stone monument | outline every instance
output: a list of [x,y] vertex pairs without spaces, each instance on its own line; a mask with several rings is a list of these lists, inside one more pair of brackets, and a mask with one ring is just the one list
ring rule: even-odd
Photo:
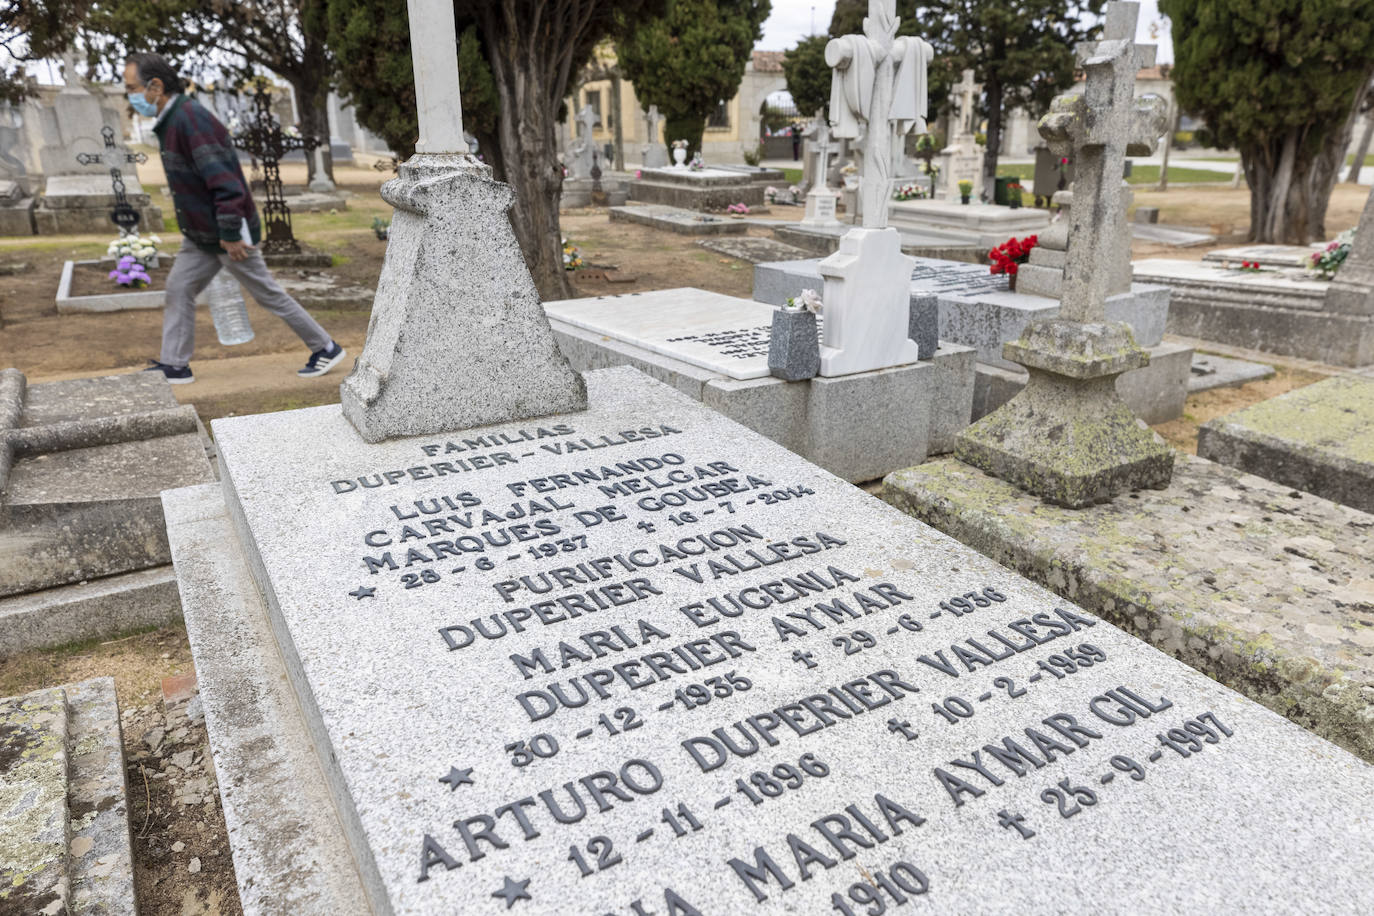
[[830,133],[829,124],[823,112],[819,112],[806,134],[809,146],[807,163],[812,179],[805,201],[805,216],[801,222],[802,226],[823,228],[836,227],[842,224],[835,215],[839,195],[829,188],[827,179],[828,165],[830,154]]
[[567,165],[569,178],[578,179],[590,179],[595,155],[595,143],[593,132],[595,125],[601,122],[595,110],[588,103],[577,113],[576,120],[580,126],[576,143],[571,150],[571,155]]
[[641,164],[643,168],[665,168],[669,166],[670,162],[666,145],[662,142],[660,126],[661,117],[656,105],[650,105],[645,114],[646,142],[642,148]]
[[976,140],[976,99],[981,96],[982,86],[974,82],[974,70],[964,69],[951,97],[954,108],[950,122],[950,137],[945,149],[939,153],[940,169],[939,186],[947,199],[958,199],[961,193],[958,186],[960,180],[973,181],[972,198],[977,199],[982,195],[982,165],[983,157]]
[[[364,350],[340,389],[343,413],[367,442],[579,410],[586,406],[585,384],[558,351],[507,215],[514,196],[508,186],[492,180],[490,168],[469,154],[463,132],[452,6],[436,0],[408,0],[411,23],[425,22],[425,29],[412,31],[420,135],[415,153],[382,188],[382,197],[396,208]],[[454,392],[454,397],[435,397],[436,391]]]
[[1078,55],[1087,75],[1083,94],[1061,99],[1039,125],[1052,150],[1073,150],[1077,206],[1071,208],[1059,318],[1031,321],[1018,342],[1005,344],[1004,357],[1027,368],[1031,376],[1024,391],[960,435],[955,453],[963,460],[1058,505],[1081,507],[1108,500],[1129,489],[1167,486],[1173,469],[1174,451],[1134,417],[1115,391],[1116,377],[1149,361],[1125,323],[1107,321],[1105,307],[1109,272],[1102,269],[1103,252],[1111,251],[1122,228],[1119,186],[1127,146],[1150,146],[1164,130],[1163,119],[1154,107],[1137,108],[1133,93],[1136,71],[1153,63],[1153,46],[1138,47],[1134,43],[1138,3],[1109,2],[1103,41],[1079,46]]
[[818,264],[824,283],[824,325],[821,343],[821,376],[836,376],[916,362],[918,346],[909,339],[909,280],[915,261],[901,252],[901,235],[887,225],[893,135],[902,136],[914,128],[924,130],[927,105],[927,66],[933,54],[930,44],[914,36],[896,37],[895,0],[870,0],[863,34],[834,38],[826,45],[825,60],[834,70],[829,116],[836,137],[864,138],[863,176],[859,191],[862,226],[846,233],[837,252]]
[[115,144],[115,131],[106,125],[101,131],[105,149],[99,154],[81,153],[76,156],[78,162],[84,165],[99,163],[109,166],[112,191],[115,201],[110,213],[110,220],[124,234],[135,232],[141,220],[141,215],[128,201],[121,165],[138,165],[147,161],[147,154],[140,152],[120,151]]

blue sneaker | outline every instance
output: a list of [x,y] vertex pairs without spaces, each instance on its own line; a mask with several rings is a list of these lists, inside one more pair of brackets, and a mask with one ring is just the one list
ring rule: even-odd
[[151,366],[142,371],[147,372],[161,372],[168,383],[176,385],[193,383],[195,379],[189,366],[177,367],[150,359]]
[[346,351],[332,340],[329,347],[313,352],[304,368],[298,370],[298,375],[303,378],[311,378],[325,374],[342,361],[346,355]]

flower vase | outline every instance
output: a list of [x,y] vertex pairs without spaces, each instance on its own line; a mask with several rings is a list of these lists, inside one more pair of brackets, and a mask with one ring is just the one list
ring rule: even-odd
[[687,157],[687,149],[678,147],[680,148],[674,148],[672,152],[675,165],[678,168],[683,168],[685,165]]
[[772,376],[788,381],[795,381],[813,378],[819,373],[820,364],[819,345],[816,315],[805,309],[779,308],[774,312],[771,329],[768,359],[769,372]]
[[969,205],[971,195],[967,194],[962,194],[960,199],[962,205]]
[[1021,192],[1017,191],[1012,191],[1008,201],[1009,209],[1018,209],[1022,207]]
[[1008,288],[1010,292],[1016,292],[1017,280],[1017,273],[1008,273]]

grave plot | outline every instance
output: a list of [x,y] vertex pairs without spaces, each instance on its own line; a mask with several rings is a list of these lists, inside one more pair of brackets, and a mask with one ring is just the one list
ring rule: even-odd
[[1374,380],[1340,376],[1295,390],[1206,423],[1199,431],[1198,455],[1366,512],[1374,512]]
[[[1373,904],[1374,834],[1363,812],[1374,792],[1374,771],[1356,758],[918,522],[896,513],[751,432],[626,368],[589,374],[589,411],[366,446],[333,406],[215,422],[232,513],[213,507],[213,489],[166,494],[178,565],[240,552],[257,585],[183,580],[189,627],[198,655],[228,628],[273,630],[304,719],[276,729],[274,743],[314,741],[324,772],[300,777],[334,801],[322,809],[286,790],[272,796],[278,820],[337,810],[372,907],[402,913],[860,912],[881,903],[975,912],[1054,908],[1070,897],[1085,907],[1143,912],[1178,905],[1249,909],[1298,898],[1313,909],[1358,911]],[[233,785],[233,750],[256,733],[207,704],[221,785]],[[201,684],[211,696],[252,674],[249,654],[225,682]],[[234,538],[194,540],[211,524],[232,526]],[[1059,862],[1053,883],[1025,879],[1045,862]],[[237,830],[236,861],[262,861]],[[326,850],[340,838],[329,834],[299,845]],[[284,876],[257,871],[252,879],[268,888]],[[1328,855],[1332,833],[1343,837],[1339,862]]]
[[176,620],[179,609],[159,491],[214,480],[193,407],[179,406],[162,377],[144,374],[50,382],[28,388],[17,369],[0,372],[0,657],[29,648],[52,646]]

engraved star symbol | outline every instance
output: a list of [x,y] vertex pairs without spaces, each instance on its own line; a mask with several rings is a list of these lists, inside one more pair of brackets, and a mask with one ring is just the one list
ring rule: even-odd
[[376,587],[359,586],[359,588],[347,594],[359,600],[366,598],[375,597]]
[[490,896],[504,898],[509,909],[513,906],[515,901],[521,899],[532,899],[527,889],[531,879],[525,879],[521,881],[515,881],[507,876],[504,880],[502,889],[492,893]]
[[437,780],[450,786],[450,791],[456,790],[460,785],[467,784],[475,784],[471,776],[472,768],[467,768],[461,770],[455,767],[451,767],[448,775]]

